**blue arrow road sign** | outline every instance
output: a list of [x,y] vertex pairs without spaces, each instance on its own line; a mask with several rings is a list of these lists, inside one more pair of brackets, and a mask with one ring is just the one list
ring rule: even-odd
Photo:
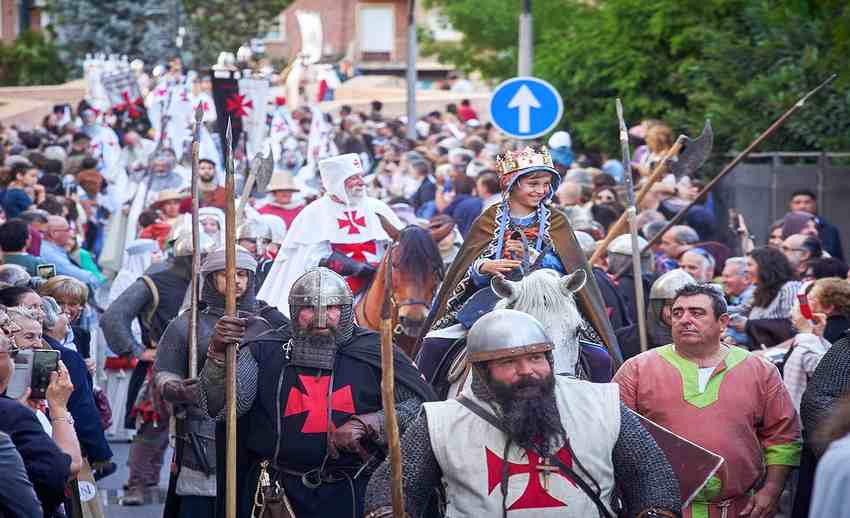
[[504,81],[493,92],[490,103],[490,117],[492,122],[503,132],[515,138],[524,139],[533,139],[545,134],[551,130],[560,120],[563,113],[563,102],[556,89],[546,81],[532,77],[517,77]]

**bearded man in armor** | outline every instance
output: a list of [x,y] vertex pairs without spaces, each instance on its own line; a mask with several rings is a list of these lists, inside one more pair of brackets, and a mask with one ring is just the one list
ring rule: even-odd
[[[198,405],[198,379],[188,379],[190,312],[184,312],[169,324],[158,344],[153,383],[165,401],[171,404],[177,419],[177,439],[175,451],[175,464],[178,472],[173,473],[163,517],[169,518],[185,518],[214,515],[216,491],[216,423]],[[224,314],[226,285],[224,249],[218,249],[205,258],[200,270],[204,278],[199,300],[196,359],[199,372],[205,364],[207,347],[217,321]],[[285,319],[278,311],[255,300],[254,285],[257,263],[250,253],[238,246],[236,252],[236,293],[238,314],[249,321],[245,336],[254,337],[285,323]]]
[[[129,475],[123,505],[140,505],[144,503],[146,489],[158,485],[164,454],[167,447],[170,412],[148,380],[156,357],[158,344],[167,326],[178,314],[191,281],[192,236],[190,227],[175,226],[167,240],[172,256],[162,263],[152,266],[109,305],[100,320],[100,325],[110,349],[118,356],[134,357],[139,360],[131,376],[128,391],[125,427],[138,429],[128,459]],[[141,342],[133,336],[132,322],[138,318],[141,330]],[[201,240],[202,250],[211,243],[204,235]]]
[[326,265],[344,277],[355,295],[367,288],[378,264],[392,240],[382,226],[381,217],[398,230],[404,226],[389,206],[382,201],[367,195],[362,162],[357,154],[345,154],[320,161],[318,165],[325,194],[305,207],[292,222],[269,273],[257,297],[275,306],[283,313],[290,316],[287,296],[296,278],[303,272],[312,267]]
[[[691,275],[680,269],[674,269],[658,277],[652,285],[649,294],[649,303],[646,308],[647,346],[651,349],[663,346],[673,342],[672,333],[672,305],[677,291],[687,285],[697,283]],[[617,330],[617,339],[619,343],[625,360],[640,354],[641,350],[638,323],[635,323]]]
[[[614,517],[620,509],[614,486],[619,490],[627,516],[642,518],[680,516],[681,504],[676,474],[653,438],[634,415],[620,403],[617,384],[592,383],[553,374],[552,344],[540,323],[529,314],[501,308],[481,317],[472,327],[467,338],[467,352],[473,367],[472,382],[457,399],[424,404],[422,411],[404,433],[401,440],[405,509],[408,517],[421,517],[431,495],[441,486],[445,488],[446,516],[517,517]],[[367,518],[392,517],[390,469],[386,461],[374,474],[368,487],[366,500]]]
[[[237,363],[237,407],[239,438],[237,469],[237,517],[248,518],[269,502],[254,497],[269,486],[282,489],[298,518],[363,517],[363,500],[368,477],[383,457],[386,440],[380,388],[381,362],[379,335],[353,325],[353,294],[343,278],[329,269],[319,267],[306,271],[293,285],[287,297],[292,316],[291,327],[285,326],[256,338],[246,339],[246,320],[224,316],[216,323],[207,354],[208,359],[200,376],[201,404],[211,416],[219,416],[225,407],[224,358],[227,345],[241,342]],[[433,399],[433,393],[407,356],[396,348],[394,361],[396,408],[401,432],[414,419],[422,402]]]

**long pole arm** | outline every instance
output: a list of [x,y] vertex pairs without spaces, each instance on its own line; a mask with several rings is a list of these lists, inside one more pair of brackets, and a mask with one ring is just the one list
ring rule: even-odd
[[745,149],[736,156],[723,170],[704,186],[695,199],[678,212],[667,224],[664,228],[649,240],[648,244],[644,247],[644,251],[649,250],[651,246],[658,242],[668,230],[682,221],[691,207],[706,193],[710,190],[727,175],[759,145],[777,130],[795,113],[805,105],[809,98],[825,87],[836,78],[838,74],[833,74],[814,89],[808,92],[783,114]]

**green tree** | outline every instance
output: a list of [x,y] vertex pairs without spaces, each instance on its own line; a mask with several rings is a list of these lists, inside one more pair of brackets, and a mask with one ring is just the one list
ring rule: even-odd
[[7,86],[20,86],[54,84],[60,84],[66,80],[68,70],[60,58],[56,45],[39,32],[27,31],[20,34],[14,42],[8,45],[0,45],[0,85]]
[[[51,28],[56,35],[69,63],[81,64],[86,54],[97,53],[127,55],[130,59],[139,58],[149,64],[163,63],[172,55],[180,53],[189,67],[202,68],[212,65],[221,51],[233,52],[252,38],[262,36],[291,0],[109,0],[50,0],[49,7],[53,22]],[[176,47],[178,31],[182,26],[186,31],[182,50]]]
[[277,16],[288,6],[291,0],[181,0],[189,19],[188,48],[192,51],[196,62],[210,64],[214,63],[221,51],[236,52],[239,46],[246,44],[250,39],[264,35],[276,21]]
[[[698,134],[706,117],[711,118],[716,134],[715,149],[720,152],[743,148],[800,96],[834,71],[842,76],[782,128],[763,148],[794,150],[850,150],[850,77],[845,60],[850,50],[850,5],[839,0],[798,0],[783,2],[772,0],[607,0],[599,3],[574,0],[535,0],[533,4],[535,25],[535,75],[551,82],[561,92],[565,103],[565,125],[579,145],[610,151],[618,150],[614,98],[618,96],[624,100],[627,118],[632,124],[649,117],[665,119],[681,132]],[[461,67],[479,69],[485,77],[497,80],[514,75],[519,0],[431,0],[465,36],[460,46],[426,44],[424,48]]]
[[[80,65],[87,54],[97,53],[126,55],[131,59],[139,58],[150,64],[162,61],[177,50],[175,45],[182,9],[181,0],[113,0],[106,2],[99,0],[51,0],[48,5],[52,18],[51,29],[55,34],[68,62]],[[80,67],[78,73],[83,73]]]

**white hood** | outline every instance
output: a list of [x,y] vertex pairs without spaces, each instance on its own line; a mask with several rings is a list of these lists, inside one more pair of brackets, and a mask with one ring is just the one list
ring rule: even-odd
[[328,194],[334,195],[346,205],[350,205],[351,201],[348,198],[345,187],[345,180],[354,175],[364,173],[362,162],[358,154],[351,153],[333,157],[320,161],[318,165],[323,186]]

